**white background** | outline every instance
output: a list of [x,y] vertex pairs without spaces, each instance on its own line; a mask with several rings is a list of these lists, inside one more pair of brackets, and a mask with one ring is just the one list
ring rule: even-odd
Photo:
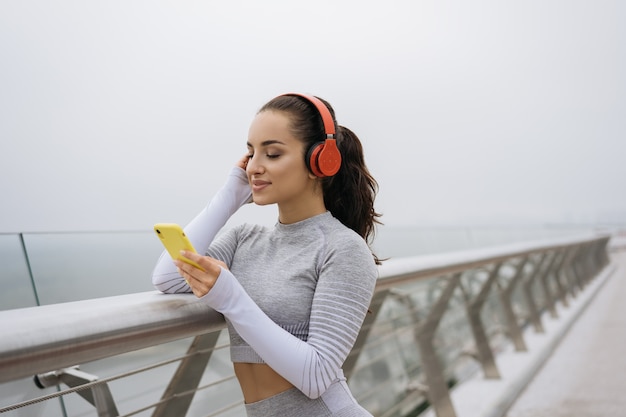
[[[199,211],[221,185],[230,167],[245,151],[248,126],[258,108],[277,94],[293,91],[312,93],[331,101],[340,123],[353,129],[364,143],[368,165],[381,186],[377,206],[387,225],[441,225],[587,223],[626,222],[626,28],[626,2],[599,0],[504,1],[500,0],[350,1],[84,1],[2,0],[0,8],[0,232],[107,230],[148,230],[158,221],[185,223]],[[244,207],[234,220],[274,223],[275,207]]]

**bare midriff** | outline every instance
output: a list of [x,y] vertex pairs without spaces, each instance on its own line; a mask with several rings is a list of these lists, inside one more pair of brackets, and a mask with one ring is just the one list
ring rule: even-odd
[[259,401],[293,388],[293,385],[277,373],[266,364],[248,363],[234,363],[234,370],[240,384],[243,393],[244,399],[247,404]]

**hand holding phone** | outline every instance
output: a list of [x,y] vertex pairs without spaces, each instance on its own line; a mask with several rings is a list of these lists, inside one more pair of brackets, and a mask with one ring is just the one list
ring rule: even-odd
[[189,264],[203,271],[206,270],[195,262],[181,256],[180,251],[184,250],[197,253],[194,247],[185,234],[182,228],[178,224],[172,223],[159,223],[154,226],[155,232],[173,260],[180,260]]

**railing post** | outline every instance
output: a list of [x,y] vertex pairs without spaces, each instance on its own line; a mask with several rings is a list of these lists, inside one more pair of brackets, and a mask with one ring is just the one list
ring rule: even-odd
[[502,284],[500,280],[496,280],[500,300],[507,324],[508,332],[509,336],[513,342],[516,351],[526,351],[527,347],[523,338],[522,333],[512,306],[512,295],[516,285],[523,275],[526,264],[528,260],[528,255],[522,259],[517,267],[514,275],[507,284]]
[[477,358],[482,367],[485,379],[497,379],[501,377],[494,358],[484,326],[481,316],[481,312],[489,294],[492,285],[498,276],[502,263],[497,263],[490,272],[488,277],[482,285],[477,295],[472,299],[468,290],[461,285],[466,304],[466,309],[471,330],[474,338]]
[[550,276],[557,267],[557,260],[559,256],[559,252],[555,250],[549,258],[549,261],[543,271],[540,277],[540,281],[542,285],[546,299],[546,307],[549,311],[551,317],[555,319],[559,316],[558,315],[556,309],[556,291],[553,291],[550,286]]
[[574,264],[580,255],[582,248],[579,246],[572,246],[569,250],[568,256],[563,266],[562,270],[562,274],[564,275],[566,287],[564,289],[565,295],[569,294],[573,297],[575,297],[577,293],[578,280],[574,270]]
[[578,255],[574,261],[572,262],[571,269],[576,281],[579,291],[583,290],[587,283],[587,277],[593,275],[591,274],[592,268],[591,264],[592,258],[592,246],[589,244],[584,244],[579,247],[579,251]]
[[187,355],[180,363],[168,386],[161,397],[161,402],[156,407],[152,415],[154,417],[185,416],[187,413],[218,339],[220,335],[219,331],[200,335],[195,337],[188,350]]
[[533,292],[533,286],[536,280],[541,274],[541,267],[548,256],[547,252],[543,252],[539,260],[533,264],[533,271],[523,280],[522,285],[526,302],[529,310],[529,320],[533,326],[536,333],[544,333],[544,328],[542,324],[541,317]]
[[[88,383],[93,383],[97,381],[98,377],[79,370],[78,366],[72,367],[37,375],[35,377],[35,384],[41,389],[63,383],[72,388],[75,388]],[[76,390],[76,393],[93,405],[96,409],[98,417],[115,417],[120,416],[107,383],[92,384],[89,388]]]
[[610,263],[610,261],[607,249],[607,245],[610,239],[611,238],[606,238],[592,243],[591,253],[590,257],[591,269],[585,279],[588,283],[600,270]]
[[556,285],[557,289],[557,296],[560,300],[562,304],[565,308],[569,307],[569,303],[567,299],[567,290],[562,281],[564,267],[571,257],[571,253],[570,248],[565,248],[561,250],[561,254],[558,265],[554,273],[554,281]]
[[438,417],[456,417],[456,415],[450,396],[448,387],[440,361],[433,344],[434,336],[441,319],[447,308],[448,303],[455,289],[459,282],[460,274],[445,279],[444,287],[439,297],[432,306],[425,319],[420,320],[418,310],[409,296],[406,297],[409,309],[414,312],[415,320],[418,324],[415,329],[415,338],[419,348],[427,384],[428,388],[427,393],[428,398],[437,416]]
[[583,245],[578,246],[578,252],[570,265],[570,270],[571,272],[577,287],[578,287],[578,291],[582,291],[585,287],[586,282],[585,277],[589,274],[590,268],[589,264],[591,252],[591,246],[583,244]]

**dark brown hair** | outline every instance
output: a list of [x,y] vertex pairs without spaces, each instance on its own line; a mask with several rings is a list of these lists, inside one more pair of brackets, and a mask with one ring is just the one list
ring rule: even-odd
[[[374,210],[374,202],[378,189],[378,184],[369,171],[365,163],[362,144],[356,134],[346,127],[337,125],[334,111],[329,103],[318,97],[326,106],[332,115],[337,133],[337,146],[341,154],[342,160],[340,169],[334,176],[321,178],[325,206],[339,221],[360,235],[368,244],[372,243],[375,233],[375,225],[382,223],[377,219],[382,216]],[[305,143],[303,158],[311,146],[325,140],[326,136],[321,116],[313,104],[303,97],[288,95],[282,95],[271,100],[260,109],[259,113],[269,110],[279,111],[287,113],[290,118],[290,128],[293,135]],[[378,257],[374,253],[374,258],[377,264],[381,263]]]

